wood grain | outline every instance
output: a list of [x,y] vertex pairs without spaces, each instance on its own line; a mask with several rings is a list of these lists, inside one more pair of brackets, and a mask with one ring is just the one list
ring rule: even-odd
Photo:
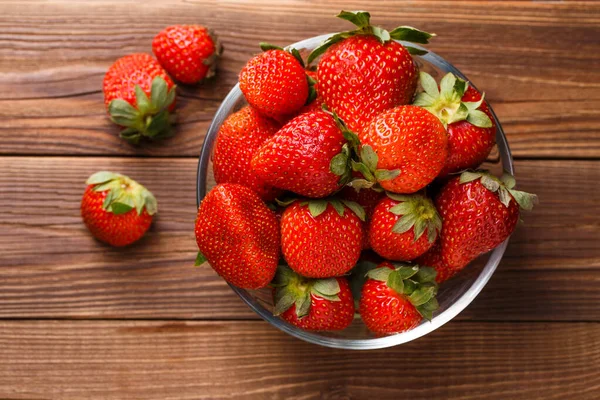
[[[0,318],[28,317],[123,318],[206,318],[211,319],[256,318],[211,269],[192,267],[197,248],[194,239],[196,161],[191,159],[150,158],[24,157],[0,157]],[[460,317],[481,320],[569,320],[600,321],[600,309],[594,305],[600,301],[600,248],[596,245],[600,234],[600,191],[596,184],[600,179],[599,161],[519,161],[516,165],[520,188],[539,194],[542,203],[531,213],[524,215],[525,223],[515,233],[501,266],[482,294]],[[100,169],[120,171],[145,184],[159,199],[159,214],[149,234],[139,243],[128,249],[114,249],[95,242],[80,221],[79,204],[86,177]]]
[[452,323],[414,342],[386,350],[362,352],[333,350],[305,343],[284,334],[263,322],[230,322],[66,321],[0,321],[0,359],[11,361],[0,363],[0,397],[7,399],[59,398],[64,399],[113,399],[132,398],[155,399],[397,399],[401,398],[422,399],[563,399],[574,395],[579,399],[596,399],[600,386],[597,366],[600,361],[600,324],[566,323]]
[[[259,41],[269,41],[283,45],[316,35],[348,28],[347,24],[332,17],[342,8],[371,10],[375,22],[389,28],[403,22],[438,33],[430,47],[456,65],[484,90],[503,123],[515,156],[519,158],[599,158],[600,88],[600,2],[495,2],[491,5],[484,2],[418,1],[362,2],[358,1],[342,2],[214,1],[147,2],[140,6],[130,0],[119,2],[87,2],[74,5],[70,2],[6,1],[0,4],[0,89],[4,95],[0,101],[0,154],[50,154],[184,156],[197,156],[208,125],[221,100],[236,81],[241,66],[255,52]],[[116,58],[132,52],[149,51],[152,37],[167,24],[206,23],[218,32],[226,48],[217,79],[198,87],[180,87],[178,135],[163,143],[134,148],[117,139],[117,129],[106,118],[100,90],[104,72]],[[299,14],[306,18],[298,23]]]

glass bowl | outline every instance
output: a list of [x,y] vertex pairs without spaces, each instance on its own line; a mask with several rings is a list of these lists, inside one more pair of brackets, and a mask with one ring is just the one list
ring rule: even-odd
[[[339,332],[313,332],[305,331],[286,322],[272,314],[272,297],[270,289],[254,290],[245,290],[230,285],[234,292],[253,310],[261,317],[277,328],[297,338],[313,343],[334,348],[353,349],[373,349],[389,347],[414,340],[435,330],[455,317],[473,301],[489,280],[501,260],[509,240],[507,240],[491,252],[476,260],[455,277],[441,285],[438,295],[440,307],[431,321],[424,321],[416,328],[406,332],[384,337],[377,337],[370,333],[359,318],[355,319],[349,328]],[[218,132],[225,119],[231,114],[247,104],[237,84],[229,93],[219,107],[209,128],[200,154],[197,177],[197,199],[198,205],[209,190],[215,185],[211,162],[213,149]],[[497,174],[501,173],[503,169],[514,175],[512,157],[502,128],[490,106],[497,126],[497,145],[484,167]],[[448,71],[464,79],[468,80],[459,70],[438,55],[430,51],[426,55],[413,57],[421,70],[428,72],[438,80]],[[304,56],[332,34],[326,34],[298,42],[292,45]]]

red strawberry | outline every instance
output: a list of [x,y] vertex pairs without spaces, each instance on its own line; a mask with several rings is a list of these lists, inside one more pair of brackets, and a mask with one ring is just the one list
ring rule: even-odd
[[431,320],[433,311],[438,308],[438,303],[435,297],[437,293],[437,285],[435,281],[435,272],[432,268],[406,264],[394,264],[385,262],[367,273],[368,278],[363,287],[359,307],[359,312],[363,321],[372,332],[381,335],[404,332],[415,328],[424,318]]
[[304,276],[314,278],[323,278],[337,276],[347,273],[356,263],[361,253],[363,237],[364,210],[355,203],[344,200],[329,199],[325,200],[295,201],[285,210],[281,220],[281,245],[284,257],[290,267],[296,272]]
[[85,224],[95,238],[116,247],[126,246],[140,239],[150,227],[154,215],[157,211],[157,203],[155,197],[144,187],[128,177],[120,174],[105,171],[101,171],[90,176],[87,181],[87,187],[84,193],[81,204],[81,214]]
[[432,247],[442,227],[442,221],[431,200],[421,194],[401,195],[388,193],[388,196],[384,198],[377,204],[368,228],[369,243],[374,251],[386,259],[398,261],[407,261],[415,259]]
[[377,181],[386,190],[397,193],[413,193],[425,187],[437,176],[445,164],[448,149],[447,134],[443,125],[435,116],[422,107],[410,106],[401,106],[385,111],[374,118],[365,130],[359,133],[361,144],[360,156],[362,163],[353,164],[353,168],[359,170],[369,181]]
[[307,101],[309,97],[309,82],[305,71],[303,62],[298,52],[293,49],[291,53],[279,48],[265,44],[261,44],[261,48],[265,51],[249,60],[240,73],[239,80],[240,88],[249,104],[265,115],[276,119],[295,114]]
[[445,176],[451,173],[467,169],[477,168],[489,155],[495,143],[496,127],[493,116],[487,105],[483,100],[484,96],[462,79],[456,77],[451,73],[446,74],[440,84],[440,90],[430,74],[421,72],[421,84],[425,91],[419,94],[414,104],[424,107],[438,117],[447,129],[448,134],[449,154],[440,176]]
[[254,289],[265,287],[273,278],[276,271],[280,253],[279,247],[280,243],[279,224],[276,216],[250,188],[236,184],[221,184],[214,187],[201,202],[196,220],[195,231],[197,243],[200,251],[197,261],[197,265],[207,260],[216,272],[228,282],[241,288]]
[[348,281],[343,277],[324,279],[308,279],[297,274],[287,267],[280,267],[273,283],[275,289],[274,301],[275,305],[274,314],[279,315],[286,321],[305,330],[322,331],[329,331],[344,330],[354,319],[354,302]]
[[279,132],[265,142],[253,157],[251,165],[253,170],[261,179],[275,187],[291,191],[300,195],[308,197],[324,197],[334,192],[344,185],[350,178],[349,156],[350,150],[345,134],[341,126],[331,114],[321,110],[299,115],[282,127]]
[[519,208],[531,210],[538,196],[514,189],[515,181],[511,174],[505,173],[501,180],[484,171],[471,172],[467,171],[449,181],[441,190],[436,199],[436,206],[442,218],[443,226],[438,246],[418,259],[418,262],[433,266],[438,272],[438,282],[448,279],[477,257],[495,248],[508,238],[515,228],[519,218]]
[[356,30],[337,34],[329,38],[324,44],[313,51],[308,59],[308,63],[324,52],[318,66],[318,79],[320,83],[320,92],[329,108],[337,113],[347,124],[351,130],[358,131],[365,127],[373,117],[385,110],[411,102],[417,86],[418,78],[418,70],[411,56],[411,52],[424,55],[424,51],[405,46],[391,39],[425,43],[434,35],[408,27],[399,27],[390,32],[370,25],[370,14],[366,12],[350,12],[342,11],[337,17],[350,21],[357,26]]
[[216,183],[237,183],[247,186],[256,192],[264,201],[270,201],[282,194],[284,192],[269,185],[252,171],[250,164],[252,157],[264,142],[278,131],[279,126],[275,121],[263,116],[254,109],[248,106],[229,116],[222,125],[217,138],[213,155],[213,169]]
[[103,84],[105,103],[112,121],[125,128],[119,136],[131,143],[136,144],[144,137],[155,139],[166,137],[171,134],[170,113],[174,110],[176,93],[174,84],[157,61],[149,55],[141,53],[126,56],[119,59],[110,67],[105,76]]
[[430,249],[414,262],[422,263],[425,265],[430,265],[437,271],[436,280],[438,283],[442,283],[452,277],[465,267],[463,266],[452,266],[445,262],[441,250],[441,240],[437,240]]
[[[365,211],[365,232],[366,232],[368,224],[377,204],[385,195],[385,193],[368,188],[354,188],[346,185],[339,193],[341,198],[358,203]],[[366,234],[363,241],[363,250],[369,249],[370,245]]]
[[212,77],[215,73],[216,63],[222,52],[222,47],[216,36],[212,32],[200,25],[174,25],[164,29],[156,35],[152,43],[152,49],[157,59],[167,72],[180,82],[188,84],[194,84],[206,78]]

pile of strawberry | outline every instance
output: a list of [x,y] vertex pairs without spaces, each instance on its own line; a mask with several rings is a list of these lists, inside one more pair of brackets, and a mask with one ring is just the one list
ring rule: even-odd
[[[143,138],[153,140],[171,136],[173,115],[176,105],[176,88],[169,74],[178,81],[185,84],[195,84],[215,75],[216,62],[222,51],[222,47],[214,34],[204,27],[197,25],[174,25],[164,29],[156,35],[152,43],[152,49],[156,59],[145,53],[130,54],[119,59],[108,69],[103,82],[105,105],[111,121],[123,128],[120,137],[132,144],[139,144]],[[157,211],[157,201],[151,192],[131,178],[121,174],[101,170],[89,177],[81,204],[81,215],[86,226],[98,240],[117,247],[126,246],[139,240],[148,230]]]
[[[207,262],[230,284],[246,289],[273,288],[274,313],[290,323],[308,330],[342,330],[354,320],[356,299],[362,320],[377,336],[410,330],[438,309],[436,295],[439,285],[467,266],[471,261],[501,244],[514,231],[521,209],[530,210],[537,197],[515,189],[515,179],[506,172],[501,178],[477,169],[495,145],[496,127],[493,117],[481,94],[465,81],[449,73],[438,83],[428,74],[419,71],[412,56],[426,53],[420,48],[404,45],[394,40],[424,44],[434,35],[405,26],[389,31],[371,25],[367,12],[342,12],[337,16],[355,24],[357,29],[333,35],[307,57],[308,67],[297,50],[261,44],[263,52],[249,60],[239,75],[239,85],[249,105],[230,115],[220,128],[213,155],[213,169],[217,184],[202,201],[198,211],[195,232],[200,251],[197,263]],[[374,259],[367,251],[375,252],[379,261],[370,268],[356,268],[362,258]],[[351,285],[360,289],[352,294]]]

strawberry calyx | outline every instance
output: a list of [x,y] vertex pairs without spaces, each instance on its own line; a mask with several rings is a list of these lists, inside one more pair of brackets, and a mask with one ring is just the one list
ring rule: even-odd
[[331,301],[341,301],[339,294],[341,290],[339,283],[336,278],[318,279],[311,279],[303,277],[291,270],[288,266],[280,265],[278,269],[275,277],[271,284],[275,289],[275,306],[273,312],[276,316],[281,314],[288,310],[294,304],[297,318],[303,318],[309,314],[311,305],[311,295]]
[[213,31],[209,29],[208,34],[213,43],[214,49],[215,49],[213,53],[203,61],[203,64],[209,67],[208,71],[204,79],[209,79],[213,77],[216,73],[217,61],[221,56],[223,52],[224,48],[217,35]]
[[352,167],[351,167],[353,160],[358,153],[358,147],[360,143],[358,136],[348,128],[344,121],[334,112],[329,110],[327,106],[323,103],[322,110],[331,115],[347,142],[342,147],[342,151],[332,158],[330,162],[330,171],[336,175],[340,176],[339,184],[343,186],[349,182],[352,178]]
[[207,259],[202,252],[198,251],[194,265],[197,266],[199,266],[203,264],[207,261]]
[[317,92],[315,88],[317,82],[314,78],[307,74],[306,74],[308,85],[309,90],[307,99],[304,105],[308,105],[314,101],[317,97]]
[[356,202],[344,199],[339,199],[335,197],[331,197],[323,199],[313,199],[302,201],[298,204],[301,206],[307,206],[310,213],[313,218],[317,218],[321,214],[326,211],[328,204],[333,207],[340,217],[344,216],[346,207],[358,216],[360,220],[364,222],[366,219],[366,214],[362,206],[357,203]]
[[[382,191],[381,187],[376,183],[380,181],[393,179],[401,173],[399,169],[393,170],[377,169],[378,157],[370,145],[360,146],[360,141],[358,135],[350,130],[342,119],[334,112],[329,110],[327,106],[323,104],[322,109],[333,117],[347,142],[342,148],[341,152],[332,158],[330,165],[330,171],[337,175],[341,176],[340,184],[346,184],[358,190],[365,188],[371,188],[377,191]],[[352,179],[352,171],[360,172],[364,178],[358,178]]]
[[471,182],[479,179],[481,184],[487,189],[493,193],[497,193],[502,204],[508,207],[512,200],[516,201],[520,208],[527,211],[531,211],[534,205],[539,202],[537,195],[514,189],[516,185],[516,179],[508,172],[505,170],[501,178],[497,178],[488,171],[482,170],[464,171],[460,176],[460,184]]
[[[288,47],[284,48],[265,42],[261,42],[259,45],[261,50],[265,51],[274,50],[278,50],[286,52],[292,55],[299,63],[303,67],[301,68],[306,69],[304,61],[298,50],[292,47]],[[317,93],[315,88],[316,80],[306,73],[306,77],[308,85],[308,96],[305,105],[309,104],[316,99]]]
[[422,317],[428,320],[432,319],[433,311],[437,310],[439,306],[436,296],[438,290],[438,286],[435,280],[436,272],[434,268],[405,263],[385,263],[384,266],[369,270],[366,275],[369,278],[378,281],[385,282],[390,289],[406,298],[415,307]]
[[469,85],[467,81],[459,78],[450,72],[445,75],[440,82],[439,88],[433,77],[425,72],[420,72],[420,81],[423,91],[418,94],[413,104],[425,108],[437,117],[446,127],[450,124],[465,120],[475,126],[483,128],[491,128],[493,125],[491,119],[483,111],[479,110],[484,101],[485,93],[482,93],[481,99],[476,102],[463,102],[462,97],[467,90]]
[[105,171],[100,171],[90,176],[85,183],[93,186],[92,190],[96,192],[107,192],[102,207],[106,211],[117,215],[124,214],[135,209],[138,215],[142,215],[144,208],[149,215],[155,215],[157,211],[157,201],[153,194],[140,184],[126,176],[121,174]]
[[175,84],[170,90],[164,78],[157,76],[152,80],[150,97],[149,98],[139,85],[135,85],[136,102],[135,106],[122,99],[115,99],[110,102],[108,109],[111,121],[126,128],[120,132],[120,137],[133,144],[138,144],[143,136],[152,139],[158,139],[171,136],[171,116],[168,110],[175,100],[176,90]]
[[409,195],[392,193],[386,192],[387,196],[392,199],[401,202],[389,208],[388,212],[401,216],[392,227],[392,231],[396,233],[401,234],[413,229],[415,243],[423,234],[427,229],[427,236],[429,243],[433,243],[436,239],[441,231],[442,227],[442,219],[430,198],[418,193]]
[[357,188],[371,188],[377,190],[381,190],[377,183],[382,181],[391,180],[400,175],[401,171],[398,169],[391,170],[385,169],[378,169],[377,166],[379,159],[376,153],[370,145],[362,145],[358,153],[358,157],[359,161],[351,160],[351,169],[362,174],[363,178],[355,178],[347,185]]
[[[360,35],[369,35],[377,37],[382,44],[394,40],[399,40],[412,43],[425,44],[429,43],[430,38],[436,36],[435,34],[422,31],[409,26],[400,26],[391,31],[370,24],[370,13],[363,11],[342,11],[336,17],[346,20],[356,25],[357,29],[343,32],[334,35],[325,40],[321,45],[314,49],[308,57],[307,61],[309,65],[319,56],[323,54],[329,47],[336,43],[353,36]],[[403,46],[413,55],[423,55],[427,53],[425,49],[408,46]]]

